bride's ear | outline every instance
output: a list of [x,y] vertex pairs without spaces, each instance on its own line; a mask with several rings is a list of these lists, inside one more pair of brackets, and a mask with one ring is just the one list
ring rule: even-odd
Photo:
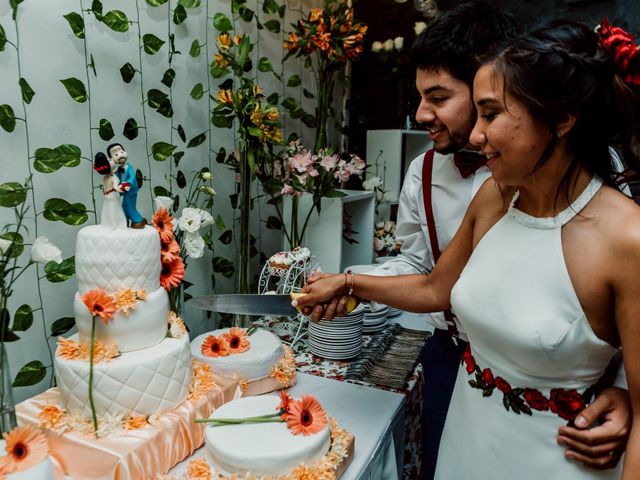
[[576,121],[576,117],[570,114],[566,114],[566,119],[556,125],[556,135],[561,139],[566,137],[566,136],[571,130],[574,126]]

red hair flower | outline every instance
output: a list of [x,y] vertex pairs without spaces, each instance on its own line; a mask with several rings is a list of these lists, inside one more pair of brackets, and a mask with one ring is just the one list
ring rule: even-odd
[[640,86],[640,52],[634,41],[635,36],[618,27],[612,27],[609,23],[606,17],[596,29],[602,45],[614,58],[614,62],[620,74],[626,83],[635,87]]

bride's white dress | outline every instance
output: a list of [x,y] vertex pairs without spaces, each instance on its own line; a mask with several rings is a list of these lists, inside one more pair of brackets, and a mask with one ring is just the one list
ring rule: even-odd
[[117,190],[119,183],[117,176],[112,174],[107,178],[105,178],[104,187],[104,196],[101,214],[100,223],[107,228],[118,229],[127,228],[127,221],[122,206],[120,193]]
[[536,218],[514,208],[517,193],[508,211],[479,242],[452,292],[451,303],[468,336],[471,348],[459,370],[439,450],[436,480],[617,479],[620,474],[619,470],[598,471],[589,469],[564,457],[564,448],[556,443],[557,431],[580,406],[580,395],[599,379],[617,349],[596,336],[590,326],[573,288],[564,259],[561,240],[561,228],[585,207],[603,184],[595,177],[571,206],[554,218]]

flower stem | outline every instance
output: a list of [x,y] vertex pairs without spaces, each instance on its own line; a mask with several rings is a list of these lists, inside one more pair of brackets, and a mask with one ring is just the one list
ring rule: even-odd
[[91,411],[95,435],[98,439],[98,424],[95,407],[93,399],[93,376],[94,354],[94,347],[96,324],[96,317],[93,315],[92,324],[91,339],[89,364],[90,368],[89,373],[89,389],[88,394],[90,407]]
[[242,424],[265,423],[282,423],[283,421],[280,417],[281,413],[273,415],[252,417],[236,419],[215,419],[211,418],[207,419],[196,419],[195,422],[198,423],[207,423],[211,426],[235,425]]

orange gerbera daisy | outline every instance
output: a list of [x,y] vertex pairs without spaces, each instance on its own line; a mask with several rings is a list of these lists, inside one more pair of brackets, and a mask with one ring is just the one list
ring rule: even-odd
[[71,339],[67,339],[61,336],[62,337],[58,337],[58,349],[57,354],[60,358],[70,360],[76,359],[79,353],[80,345],[75,341]]
[[130,416],[125,419],[124,425],[127,430],[134,430],[143,428],[148,425],[147,416]]
[[159,208],[153,216],[153,223],[155,228],[158,232],[160,237],[161,243],[169,243],[173,238],[173,218],[170,214],[168,210],[164,208]]
[[294,400],[290,403],[289,412],[286,416],[287,426],[294,435],[301,434],[306,436],[318,433],[324,429],[327,424],[327,416],[319,402],[312,395],[303,395],[299,401]]
[[81,299],[93,316],[99,316],[102,320],[106,325],[115,313],[116,307],[111,296],[107,295],[103,290],[95,289],[86,292],[81,298]]
[[185,269],[184,264],[181,258],[177,257],[176,259],[170,262],[163,262],[161,268],[160,283],[167,291],[174,287],[176,287],[180,284],[185,273]]
[[113,296],[116,309],[120,311],[125,317],[128,316],[129,311],[135,309],[138,299],[136,292],[128,288],[120,290]]
[[22,427],[17,427],[8,433],[2,433],[6,443],[6,449],[7,455],[0,458],[0,473],[10,473],[23,471],[34,466],[43,461],[47,458],[49,451],[48,443],[44,434],[40,430],[33,426],[26,426]]
[[64,417],[65,411],[58,406],[53,404],[45,404],[42,408],[38,416],[41,420],[40,425],[41,426],[48,429],[54,428]]
[[169,243],[161,243],[161,250],[160,250],[162,262],[171,262],[177,258],[180,251],[180,246],[176,240],[172,239]]
[[201,346],[201,352],[208,357],[212,357],[229,356],[229,345],[227,339],[223,336],[217,337],[212,335],[208,335],[205,339]]
[[188,464],[187,469],[187,474],[189,479],[196,480],[211,480],[212,476],[211,469],[205,458],[201,456],[201,458],[195,460],[191,460]]
[[279,392],[280,400],[280,404],[275,408],[283,413],[281,419],[286,420],[286,416],[289,412],[291,403],[296,400],[288,394],[288,390],[284,389]]
[[246,329],[235,327],[233,327],[222,336],[227,340],[229,345],[229,349],[231,354],[246,352],[249,348],[250,344]]

